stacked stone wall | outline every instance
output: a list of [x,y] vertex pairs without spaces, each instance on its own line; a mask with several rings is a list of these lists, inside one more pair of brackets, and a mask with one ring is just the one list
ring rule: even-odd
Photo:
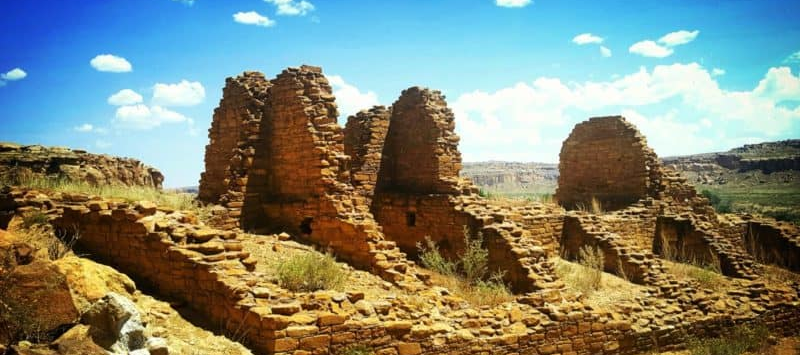
[[747,231],[743,235],[743,243],[748,253],[761,263],[777,265],[795,272],[800,272],[800,232],[796,226],[790,223],[780,222],[764,219],[759,219],[746,222]]
[[383,148],[391,115],[391,109],[383,106],[376,106],[368,110],[364,110],[348,118],[344,131],[344,152],[351,157],[351,182],[357,193],[367,197],[369,204],[374,194],[381,162]]
[[569,209],[591,208],[593,199],[597,199],[604,210],[615,210],[624,208],[639,200],[656,194],[656,186],[660,184],[656,173],[661,166],[654,152],[648,147],[645,139],[634,126],[618,115],[611,117],[596,117],[576,125],[561,148],[559,168],[559,183],[555,196],[559,203]]
[[461,156],[457,146],[459,138],[454,132],[455,126],[454,115],[448,107],[442,94],[438,91],[413,87],[403,91],[399,99],[393,104],[390,123],[383,150],[383,155],[377,187],[378,191],[393,191],[409,193],[437,193],[450,194],[454,193],[461,167]]

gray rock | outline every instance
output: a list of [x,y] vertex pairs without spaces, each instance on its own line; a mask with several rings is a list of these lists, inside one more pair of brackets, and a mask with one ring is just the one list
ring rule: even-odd
[[138,310],[132,301],[116,293],[109,293],[98,301],[84,314],[82,322],[90,326],[89,334],[96,343],[114,354],[126,354],[137,349],[144,349],[146,338],[144,334],[145,329]]
[[158,337],[152,337],[147,340],[146,344],[146,348],[151,355],[168,355],[169,351],[166,339]]

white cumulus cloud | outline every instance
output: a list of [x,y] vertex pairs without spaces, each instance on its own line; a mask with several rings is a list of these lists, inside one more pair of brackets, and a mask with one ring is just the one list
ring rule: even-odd
[[579,45],[594,44],[599,44],[603,42],[604,38],[595,35],[590,33],[583,33],[576,36],[572,39],[572,42]]
[[341,76],[336,75],[327,76],[330,84],[333,89],[333,93],[336,98],[336,102],[339,110],[340,116],[345,117],[352,115],[364,109],[367,109],[379,104],[377,94],[371,91],[363,92],[356,87],[346,82]]
[[263,0],[266,2],[275,5],[277,9],[276,13],[279,15],[294,16],[304,16],[315,9],[314,5],[311,2],[303,0],[299,1],[293,0]]
[[653,41],[649,40],[646,40],[635,43],[629,47],[629,52],[643,56],[650,57],[664,58],[672,54],[673,50],[670,48],[662,46]]
[[612,51],[608,48],[604,46],[600,46],[600,52],[602,56],[607,58],[612,56]]
[[[558,78],[540,77],[531,82],[523,82],[492,92],[476,91],[460,95],[451,105],[457,119],[457,131],[462,137],[461,146],[467,161],[494,159],[532,161],[557,161],[558,150],[574,124],[593,116],[624,114],[641,129],[659,155],[687,154],[728,148],[750,141],[784,139],[800,129],[800,107],[783,106],[780,102],[800,98],[800,78],[787,68],[771,68],[755,89],[748,91],[737,91],[721,89],[709,70],[696,63],[677,64],[659,65],[651,69],[641,68],[637,71],[608,81],[565,82]],[[674,144],[679,136],[682,144]],[[714,130],[703,129],[715,126]]]
[[142,130],[148,130],[160,126],[165,123],[177,123],[189,121],[187,117],[177,112],[158,106],[149,107],[145,105],[140,104],[136,105],[120,106],[116,111],[114,123],[118,126],[124,128],[128,128]]
[[172,84],[156,83],[153,88],[154,91],[152,100],[155,105],[166,106],[190,106],[199,104],[205,99],[205,90],[203,86],[200,82],[190,82],[184,79],[180,83]]
[[20,80],[26,77],[27,73],[23,70],[19,68],[15,68],[5,73],[1,74],[0,75],[0,79],[7,81],[13,81]]
[[691,31],[683,30],[673,32],[669,33],[661,37],[658,42],[669,47],[686,44],[694,40],[698,36],[699,32],[698,30]]
[[90,132],[94,129],[93,125],[86,123],[83,124],[75,127],[74,126],[74,130],[78,132]]
[[532,3],[532,0],[495,0],[495,4],[500,7],[517,8],[524,7]]
[[764,79],[761,80],[753,92],[760,97],[768,98],[777,102],[790,101],[800,102],[800,77],[793,75],[789,67],[780,67],[776,68],[770,68]]
[[248,12],[239,12],[233,15],[233,18],[235,22],[248,25],[252,25],[264,27],[270,27],[275,25],[277,23],[275,21],[254,11],[250,11]]
[[95,57],[90,61],[90,65],[97,70],[103,72],[115,72],[113,73],[132,72],[132,67],[131,63],[124,58],[109,54],[103,54]]
[[124,89],[110,96],[107,100],[108,103],[112,105],[119,106],[132,105],[137,104],[143,102],[143,98],[141,95],[130,89]]

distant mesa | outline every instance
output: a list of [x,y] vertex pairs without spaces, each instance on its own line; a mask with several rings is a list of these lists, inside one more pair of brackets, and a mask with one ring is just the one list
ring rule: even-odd
[[85,182],[92,185],[108,185],[141,186],[161,189],[164,178],[163,174],[155,168],[145,165],[136,159],[116,157],[89,153],[83,150],[76,150],[60,147],[47,147],[39,145],[22,145],[11,143],[0,143],[0,181],[17,181],[34,178],[49,178],[62,179],[79,182]]

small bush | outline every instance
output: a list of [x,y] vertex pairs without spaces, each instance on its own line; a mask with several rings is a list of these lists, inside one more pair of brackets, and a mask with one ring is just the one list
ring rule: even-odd
[[718,213],[732,213],[732,206],[731,201],[722,198],[716,193],[712,191],[708,190],[701,191],[701,195],[708,199],[710,203]]
[[345,348],[337,353],[339,355],[373,355],[375,354],[374,350],[370,347],[366,345],[360,344],[355,344],[357,345],[352,345]]
[[699,339],[693,339],[688,342],[688,349],[692,355],[740,355],[749,352],[763,350],[768,344],[767,340],[770,331],[765,327],[760,325],[752,326],[741,325],[735,327],[724,336],[719,338]]
[[45,225],[49,223],[48,215],[43,212],[39,210],[23,213],[22,220],[22,227],[26,229],[30,229],[34,227],[39,226]]
[[442,256],[436,244],[427,236],[425,247],[419,242],[417,246],[420,251],[420,260],[422,265],[446,277],[446,286],[470,303],[477,306],[498,304],[512,300],[513,296],[508,288],[503,282],[502,278],[504,273],[500,272],[489,275],[488,270],[488,250],[482,247],[483,237],[480,232],[475,239],[469,238],[469,231],[464,228],[465,248],[458,256],[458,261],[452,261]]
[[443,257],[440,252],[436,243],[431,240],[430,237],[426,236],[424,247],[421,243],[417,243],[417,247],[420,252],[420,261],[423,266],[440,274],[446,276],[454,276],[456,273],[457,264]]
[[277,273],[280,286],[295,292],[311,292],[324,289],[337,289],[343,286],[348,276],[346,272],[338,265],[333,257],[328,254],[306,253],[301,253],[293,256],[277,266]]

